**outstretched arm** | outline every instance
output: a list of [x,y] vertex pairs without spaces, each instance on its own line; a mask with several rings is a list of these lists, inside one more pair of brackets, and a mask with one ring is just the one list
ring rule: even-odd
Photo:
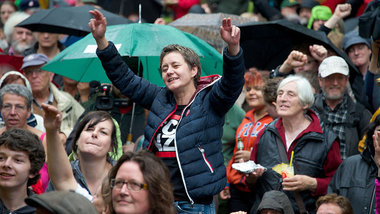
[[325,27],[330,28],[328,29],[333,29],[339,21],[339,20],[343,19],[349,15],[350,15],[351,11],[351,5],[348,3],[344,3],[346,4],[338,4],[336,8],[335,9],[334,14],[324,23]]
[[307,62],[307,55],[299,51],[293,50],[288,56],[287,58],[281,66],[280,65],[279,72],[285,74],[289,74],[294,68],[305,65]]
[[89,26],[91,30],[93,36],[97,43],[99,51],[104,49],[108,46],[108,42],[106,38],[105,37],[106,27],[107,23],[106,19],[103,14],[99,11],[95,9],[96,10],[90,11],[89,12],[90,14],[94,16],[94,18],[90,19]]
[[64,148],[62,143],[60,141],[59,131],[62,119],[62,114],[57,108],[52,105],[42,104],[43,109],[45,114],[44,117],[44,123],[46,130],[47,152],[48,160],[47,164],[50,178],[53,184],[57,190],[76,190],[78,185],[75,179],[73,174],[71,165]]
[[224,18],[222,22],[222,26],[220,28],[220,34],[223,40],[228,44],[228,49],[227,47],[228,53],[228,54],[232,56],[236,56],[239,53],[240,49],[240,29],[234,25],[233,26],[230,18]]

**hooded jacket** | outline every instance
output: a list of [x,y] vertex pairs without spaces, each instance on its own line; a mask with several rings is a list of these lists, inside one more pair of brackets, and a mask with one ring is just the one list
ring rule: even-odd
[[284,214],[294,214],[294,209],[293,211],[292,205],[289,199],[285,193],[280,191],[273,190],[265,193],[260,204],[259,205],[257,211],[250,210],[252,211],[249,213],[256,214],[260,214],[260,211],[264,209],[276,210]]
[[[222,151],[221,140],[225,114],[232,106],[241,92],[244,82],[243,76],[245,71],[244,62],[242,51],[236,56],[230,56],[224,53],[223,77],[216,75],[201,78],[198,84],[197,90],[190,102],[183,110],[178,125],[174,142],[176,149],[176,157],[182,180],[188,198],[191,203],[212,199],[212,196],[217,194],[225,187],[226,181],[226,173]],[[97,54],[106,72],[108,77],[117,88],[125,95],[135,102],[150,110],[144,134],[145,138],[143,146],[149,150],[153,149],[153,140],[159,128],[177,109],[177,105],[172,92],[166,88],[160,87],[151,83],[145,79],[136,76],[122,59],[112,42],[109,42],[109,46],[103,50],[97,50]]]

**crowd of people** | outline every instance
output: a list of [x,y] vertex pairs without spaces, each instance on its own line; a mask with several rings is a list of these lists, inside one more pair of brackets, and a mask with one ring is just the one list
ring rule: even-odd
[[[252,214],[280,213],[284,214],[303,213],[332,214],[380,213],[380,65],[379,61],[380,38],[365,38],[361,36],[357,21],[369,2],[348,1],[280,0],[240,0],[232,3],[226,0],[109,1],[105,0],[8,0],[0,2],[1,27],[0,38],[0,213],[93,213],[110,214],[215,213]],[[175,43],[164,47],[161,53],[159,71],[165,86],[158,86],[136,74],[136,65],[123,59],[114,43],[106,38],[107,20],[99,9],[89,10],[92,17],[88,24],[97,45],[96,53],[111,83],[97,85],[81,82],[44,70],[43,66],[72,43],[71,37],[50,32],[35,32],[17,25],[38,11],[50,7],[78,6],[89,4],[124,16],[131,20],[161,24],[180,18],[188,13],[212,13],[221,12],[245,16],[253,16],[262,21],[284,19],[298,24],[304,29],[323,32],[341,53],[322,44],[301,42],[293,47],[281,64],[269,71],[254,67],[245,68],[244,51],[240,46],[241,30],[227,17],[220,24],[220,37],[227,45],[221,54],[223,58],[223,75],[201,76],[202,65],[199,56],[190,48]],[[105,95],[126,101],[127,106],[114,106],[110,109],[99,108],[98,97]],[[247,171],[235,166],[252,163],[256,166]],[[1,60],[3,56],[15,57],[19,63]],[[170,19],[160,19],[162,11],[170,12]],[[137,2],[145,9],[140,18]],[[254,6],[253,12],[247,15],[249,4]]]

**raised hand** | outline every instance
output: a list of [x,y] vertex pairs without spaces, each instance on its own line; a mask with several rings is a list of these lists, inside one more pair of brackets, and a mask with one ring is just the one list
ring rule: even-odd
[[324,46],[320,45],[318,45],[314,44],[314,45],[309,46],[309,49],[312,57],[318,61],[320,63],[328,56],[328,52],[326,48]]
[[[374,159],[379,169],[380,167],[380,128],[377,127],[374,132],[373,136],[372,137],[373,141],[374,149],[375,150],[374,153]],[[378,174],[380,174],[380,172],[378,169]],[[367,137],[371,137],[372,136],[367,136]]]
[[101,50],[107,47],[108,46],[108,42],[105,37],[106,27],[107,23],[106,19],[103,14],[99,11],[95,9],[88,12],[95,17],[91,19],[90,18],[89,26],[91,30],[92,34],[98,45],[98,48]]
[[42,104],[42,106],[41,106],[44,111],[44,125],[47,132],[50,131],[59,131],[60,129],[61,124],[62,120],[62,114],[55,106],[46,104]]
[[293,50],[288,56],[287,58],[281,66],[280,65],[279,71],[280,73],[284,73],[286,74],[288,73],[295,68],[298,67],[305,65],[307,62],[307,55],[299,51]]
[[240,49],[240,29],[234,25],[233,26],[230,18],[224,18],[222,22],[222,26],[220,28],[220,33],[221,37],[228,45],[228,53],[233,56],[237,55],[239,53]]
[[335,15],[342,19],[348,16],[349,15],[350,15],[352,8],[351,9],[351,4],[347,3],[343,4],[338,4],[335,9],[334,14]]

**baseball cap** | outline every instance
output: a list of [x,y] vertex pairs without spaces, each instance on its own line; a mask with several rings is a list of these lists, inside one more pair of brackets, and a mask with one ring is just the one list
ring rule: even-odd
[[287,7],[291,7],[296,5],[300,5],[299,4],[297,0],[283,0],[280,6],[282,8]]
[[49,60],[49,59],[46,55],[42,54],[31,54],[29,55],[24,57],[23,62],[21,69],[21,70],[27,67],[32,66],[42,65],[48,62]]
[[359,32],[358,30],[354,30],[345,34],[345,35],[342,40],[342,47],[344,51],[347,51],[348,48],[353,45],[358,44],[364,43],[365,44],[370,48],[371,48],[371,44],[370,39],[366,39],[360,36],[359,37]]
[[348,76],[349,72],[349,68],[347,63],[346,62],[342,57],[335,56],[332,56],[325,58],[320,65],[318,69],[319,71],[319,77],[320,75],[323,79],[324,78],[330,75],[337,73],[344,74],[342,75]]
[[24,200],[30,206],[37,207],[42,207],[49,211],[53,213],[60,214],[70,214],[74,213],[79,214],[87,214],[98,213],[92,203],[88,199],[81,195],[72,191],[52,191],[39,195],[34,195],[29,197]]
[[40,5],[38,1],[39,0],[21,0],[20,4],[19,5],[20,10],[22,11],[26,11],[27,9],[38,8],[40,7]]

